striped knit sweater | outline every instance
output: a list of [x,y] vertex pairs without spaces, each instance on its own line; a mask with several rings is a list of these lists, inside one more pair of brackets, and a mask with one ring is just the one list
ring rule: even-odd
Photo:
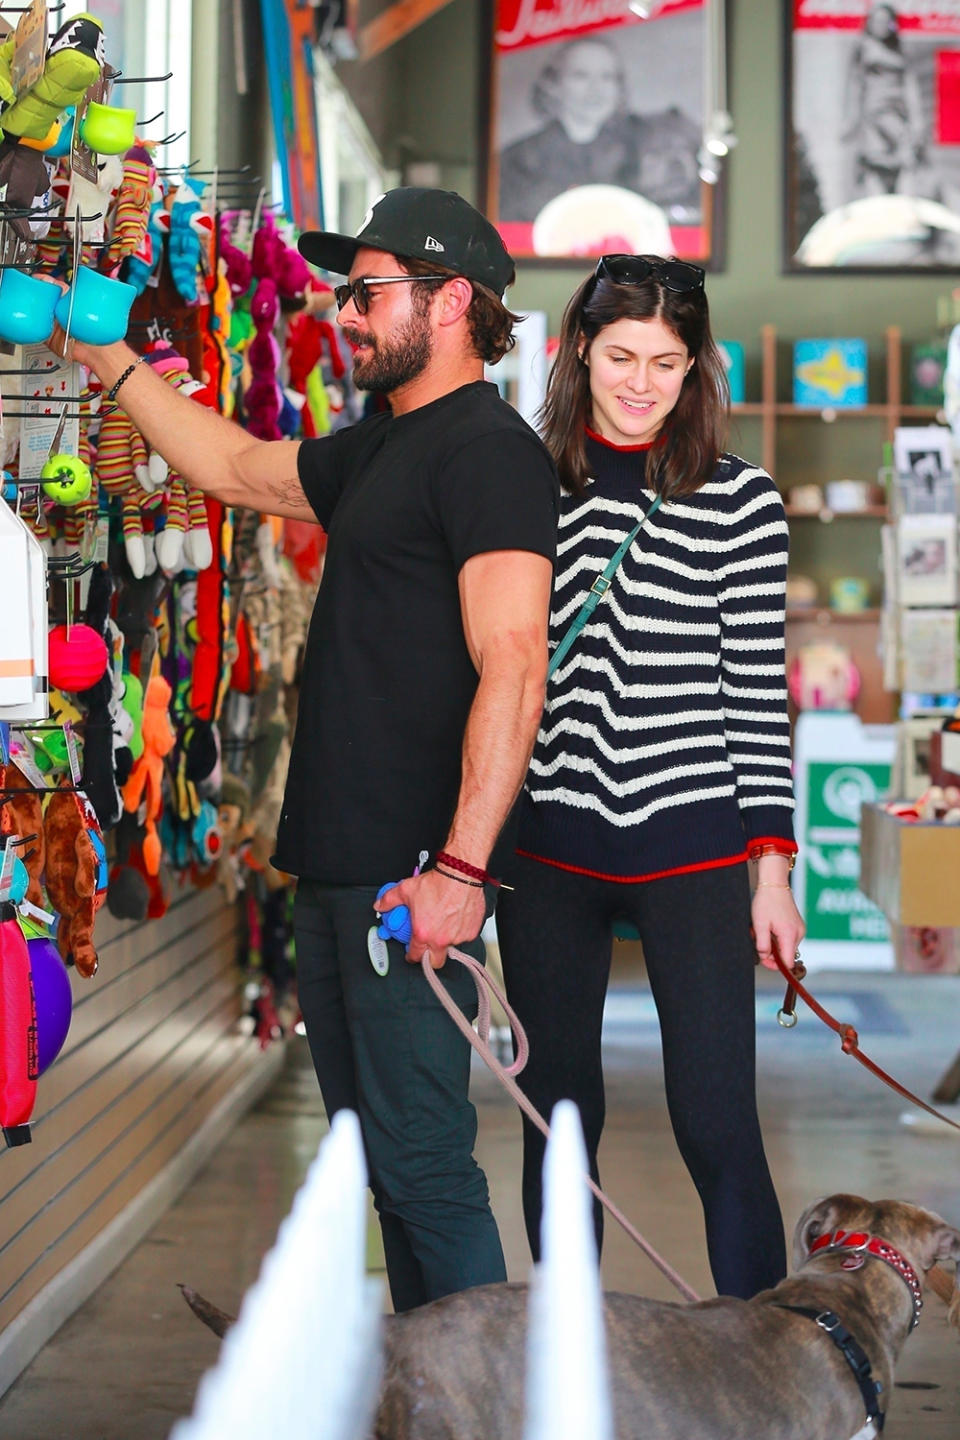
[[[626,882],[743,861],[750,840],[793,840],[793,804],[784,660],[784,616],[788,531],[780,497],[768,474],[726,453],[710,481],[692,496],[664,503],[629,548],[603,600],[549,682],[547,702],[521,805],[520,852],[572,869]],[[644,485],[645,447],[613,447],[590,433],[586,444],[592,479],[583,500],[563,494],[550,642],[554,649],[579,611],[591,584],[655,497]]]

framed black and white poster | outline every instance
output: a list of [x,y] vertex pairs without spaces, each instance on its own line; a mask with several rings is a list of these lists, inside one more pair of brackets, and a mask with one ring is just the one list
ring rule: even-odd
[[960,3],[956,0],[882,0],[784,0],[786,49],[785,263],[788,270],[931,270],[955,268],[960,261]]
[[490,111],[486,150],[486,208],[515,258],[570,259],[613,252],[671,254],[717,266],[717,187],[702,182],[697,156],[703,140],[705,13],[703,0],[664,0],[649,19],[641,19],[624,4],[597,4],[597,0],[494,0],[490,69]]

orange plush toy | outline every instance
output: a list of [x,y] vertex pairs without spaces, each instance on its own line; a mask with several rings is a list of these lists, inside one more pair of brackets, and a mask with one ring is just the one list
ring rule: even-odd
[[46,859],[45,884],[49,900],[60,916],[57,938],[58,949],[65,963],[72,963],[83,977],[90,978],[97,972],[98,960],[92,940],[95,916],[105,897],[105,852],[95,813],[86,796],[63,782],[63,787],[56,790],[47,802],[44,819]]
[[134,764],[127,782],[122,791],[125,811],[135,814],[143,800],[146,808],[144,837],[142,847],[145,868],[149,875],[156,876],[160,871],[161,845],[156,823],[162,808],[163,759],[173,748],[176,738],[170,719],[168,709],[172,693],[170,685],[160,674],[150,679],[145,692],[142,725],[143,751]]

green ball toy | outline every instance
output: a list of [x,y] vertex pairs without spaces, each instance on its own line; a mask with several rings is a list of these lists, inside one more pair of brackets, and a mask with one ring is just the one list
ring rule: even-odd
[[92,474],[86,463],[77,457],[67,454],[55,454],[47,460],[41,472],[42,490],[52,500],[66,506],[76,505],[88,499],[92,490]]

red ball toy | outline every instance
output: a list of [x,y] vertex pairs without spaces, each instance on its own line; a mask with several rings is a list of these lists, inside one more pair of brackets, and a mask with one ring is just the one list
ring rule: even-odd
[[56,626],[48,634],[49,673],[51,686],[72,693],[84,691],[96,684],[105,674],[109,658],[106,644],[101,635],[89,625],[80,623],[69,626],[69,633],[65,625]]

